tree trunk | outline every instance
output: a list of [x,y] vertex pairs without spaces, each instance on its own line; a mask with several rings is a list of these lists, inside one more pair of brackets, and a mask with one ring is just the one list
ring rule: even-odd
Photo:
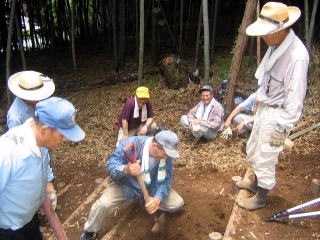
[[[6,60],[6,80],[8,80],[10,76],[11,72],[10,73],[10,68],[11,50],[12,37],[13,27],[13,22],[15,14],[15,10],[16,0],[12,0],[11,2],[11,6],[9,22],[8,33],[7,41]],[[12,101],[12,98],[7,84],[7,102],[8,106],[10,106]]]
[[143,77],[143,65],[144,47],[144,0],[140,0],[140,35],[139,52],[139,62],[138,79],[138,86],[141,86]]
[[77,69],[76,56],[75,39],[75,25],[74,21],[75,17],[75,0],[72,0],[71,5],[71,38],[72,57],[73,66],[73,70],[74,74],[77,74]]
[[124,0],[120,0],[119,3],[119,9],[120,7],[119,14],[119,65],[120,69],[123,69],[124,67],[124,61],[125,43],[125,5]]
[[315,20],[317,10],[318,6],[318,2],[319,2],[318,0],[314,0],[313,4],[313,8],[311,17],[310,22],[308,38],[307,43],[307,48],[310,49],[312,42],[314,30]]
[[19,41],[19,48],[21,56],[22,66],[23,66],[23,70],[27,70],[25,57],[23,44],[21,35],[21,31],[20,29],[18,20],[16,16],[15,17],[16,28],[18,43]]
[[247,0],[246,7],[240,28],[238,36],[236,42],[235,52],[232,61],[230,69],[230,79],[228,83],[226,103],[227,110],[229,113],[232,111],[234,103],[233,98],[234,100],[234,93],[237,80],[240,69],[242,58],[248,41],[248,37],[245,32],[246,29],[248,25],[252,22],[252,18],[254,15],[254,11],[257,5],[257,0]]
[[308,41],[309,29],[309,2],[308,0],[304,0],[304,17],[305,15],[304,22],[305,28],[304,37],[306,43]]
[[118,43],[117,26],[117,20],[116,16],[117,10],[117,0],[113,0],[112,3],[113,3],[112,10],[112,15],[113,39],[113,44],[114,62],[114,66],[115,72],[119,72],[119,64],[118,47]]
[[201,32],[202,14],[202,3],[200,6],[198,21],[197,35],[196,42],[196,48],[195,57],[194,68],[195,70],[198,66],[198,57],[199,53],[200,37]]
[[209,57],[209,31],[208,12],[208,4],[207,0],[202,0],[203,17],[204,33],[204,73],[205,73],[204,77],[204,81],[205,85],[208,85],[209,81],[209,70],[210,66]]
[[180,27],[179,42],[179,53],[181,57],[182,51],[182,47],[183,31],[183,26],[184,20],[183,22],[184,12],[184,0],[180,0]]
[[213,59],[214,48],[215,46],[216,31],[217,19],[219,3],[219,0],[214,0],[214,14],[212,24],[211,41],[211,49],[210,56],[211,54],[211,59]]

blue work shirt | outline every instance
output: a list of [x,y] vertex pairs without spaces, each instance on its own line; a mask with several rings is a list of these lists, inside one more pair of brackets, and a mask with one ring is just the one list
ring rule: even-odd
[[37,147],[36,139],[31,124],[32,119],[29,119],[22,125],[12,129],[0,137],[0,144],[1,148],[0,155],[0,228],[15,230],[21,228],[31,221],[35,213],[39,208],[44,200],[47,182],[47,168],[49,163],[48,154],[48,149]]
[[252,94],[246,99],[246,100],[239,104],[240,109],[246,111],[253,111],[254,103],[256,99],[256,92]]
[[[123,148],[132,141],[136,148],[136,159],[138,160],[142,160],[143,148],[145,145],[146,140],[151,137],[143,136],[134,136],[125,139],[117,148],[113,155],[109,159],[106,165],[106,170],[111,179],[119,184],[120,187],[124,196],[125,201],[129,201],[135,198],[143,198],[143,193],[139,184],[135,176],[127,175],[124,172],[124,168],[128,163],[128,161],[124,154]],[[162,182],[157,181],[158,172],[158,168],[160,161],[155,160],[155,164],[150,165],[150,169],[151,184],[146,186],[150,195],[150,196],[158,198],[161,201],[168,195],[169,191],[172,186],[173,170],[173,161],[171,157],[166,158],[166,179]],[[129,154],[132,158],[132,151],[129,151]]]
[[[10,107],[7,114],[7,125],[9,129],[22,125],[27,119],[35,117],[34,116],[34,109],[33,109],[28,105],[20,98],[16,97],[14,101]],[[53,181],[54,177],[52,169],[49,163],[47,171],[48,171],[48,181]],[[48,156],[49,158],[50,160],[50,156]]]

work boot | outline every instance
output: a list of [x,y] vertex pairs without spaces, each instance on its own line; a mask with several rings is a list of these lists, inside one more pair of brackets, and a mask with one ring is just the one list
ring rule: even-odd
[[255,180],[253,182],[245,181],[242,180],[236,183],[236,184],[239,188],[248,190],[254,193],[256,193],[258,190],[257,182],[257,178],[255,174]]
[[94,232],[90,232],[84,231],[84,233],[80,236],[80,240],[95,240],[96,238],[96,234]]
[[260,187],[258,187],[258,191],[257,192],[253,197],[249,198],[242,198],[236,199],[236,203],[241,207],[247,210],[251,210],[250,211],[265,207],[266,203],[268,190]]

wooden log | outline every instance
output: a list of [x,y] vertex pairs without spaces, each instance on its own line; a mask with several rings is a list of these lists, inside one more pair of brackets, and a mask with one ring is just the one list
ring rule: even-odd
[[[76,216],[82,212],[85,207],[86,207],[94,201],[97,197],[97,195],[105,189],[109,183],[109,178],[107,177],[100,185],[95,188],[95,189],[80,206],[68,217],[62,225],[64,229],[68,228],[71,222],[74,218]],[[54,238],[53,234],[48,240],[53,240]]]
[[[236,225],[240,223],[241,219],[241,211],[240,213],[241,208],[235,203],[230,217],[224,234],[223,239],[223,240],[230,239],[230,237],[234,236],[235,234],[236,228],[235,230]],[[245,181],[250,181],[250,179],[252,179],[254,175],[252,168],[248,168],[243,179]],[[241,189],[238,194],[237,197],[246,198],[250,196],[249,191],[242,189]]]
[[106,233],[101,239],[102,240],[111,240],[116,232],[117,230],[121,225],[131,214],[134,208],[135,204],[132,202],[127,208],[124,213],[119,220],[116,225],[113,226],[111,230]]

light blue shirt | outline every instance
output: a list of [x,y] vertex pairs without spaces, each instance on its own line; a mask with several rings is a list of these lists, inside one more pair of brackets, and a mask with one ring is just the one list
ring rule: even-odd
[[37,147],[36,139],[32,128],[30,119],[22,125],[12,129],[0,137],[0,144],[1,148],[0,155],[0,228],[16,230],[22,227],[29,222],[30,222],[38,208],[39,208],[44,200],[47,182],[47,168],[49,163],[48,154],[48,149]]
[[[21,98],[17,97],[16,98],[10,107],[7,114],[7,125],[9,129],[22,125],[27,119],[35,117],[34,116],[34,109],[33,109],[28,105],[21,99]],[[48,174],[48,181],[53,181],[54,177],[52,169],[50,165],[48,165],[48,170],[47,168]],[[47,157],[50,159],[50,156]]]
[[246,100],[239,104],[240,109],[242,110],[249,111],[253,111],[254,101],[255,103],[256,97],[256,92],[252,94],[246,99]]

